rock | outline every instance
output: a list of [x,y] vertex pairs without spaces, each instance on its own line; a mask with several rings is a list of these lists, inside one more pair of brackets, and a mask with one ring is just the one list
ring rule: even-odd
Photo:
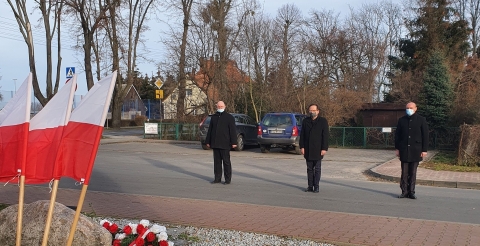
[[[22,236],[21,245],[41,245],[42,243],[48,209],[50,200],[43,200],[24,205],[23,217]],[[80,246],[90,246],[111,245],[112,241],[112,236],[107,230],[100,225],[84,215],[80,215],[73,241],[73,245]],[[74,219],[75,211],[59,203],[55,203],[55,207],[51,224],[48,242],[48,246],[59,245],[66,245],[73,220]],[[16,245],[16,232],[17,222],[18,204],[7,207],[0,212],[0,241],[2,245]]]

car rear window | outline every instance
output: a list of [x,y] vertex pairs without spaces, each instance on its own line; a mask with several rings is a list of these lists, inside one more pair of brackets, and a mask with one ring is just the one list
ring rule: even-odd
[[268,127],[281,126],[285,126],[292,125],[292,120],[290,115],[286,114],[271,114],[265,116],[262,122],[263,124],[264,125]]
[[207,117],[204,121],[202,125],[209,125],[210,124],[211,116],[207,116]]

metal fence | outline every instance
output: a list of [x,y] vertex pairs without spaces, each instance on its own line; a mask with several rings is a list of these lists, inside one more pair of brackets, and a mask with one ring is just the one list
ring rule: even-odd
[[[395,127],[330,127],[329,146],[332,147],[357,148],[388,149],[393,149],[394,145]],[[152,138],[176,140],[186,140],[199,141],[198,124],[164,123],[158,123],[158,134],[145,134],[144,138]],[[429,135],[430,139],[429,141],[431,149],[456,150],[458,145],[460,136],[460,128],[448,128],[444,130],[431,131]]]
[[[330,129],[329,146],[334,147],[359,148],[395,148],[395,139],[394,139],[396,127],[331,127]],[[460,135],[460,128],[447,128],[443,130],[430,131],[429,138],[429,149],[455,150],[458,147]]]
[[158,123],[158,130],[157,134],[144,134],[144,138],[156,138],[164,140],[183,140],[198,141],[200,140],[198,131],[199,131],[198,124],[194,124],[170,123]]

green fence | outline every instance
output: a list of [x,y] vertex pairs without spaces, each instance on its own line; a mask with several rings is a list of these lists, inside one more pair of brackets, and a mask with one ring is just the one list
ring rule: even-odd
[[198,124],[193,124],[171,123],[155,123],[157,126],[153,134],[152,130],[148,131],[144,127],[144,138],[148,138],[151,137],[160,139],[165,140],[188,140],[192,141],[199,140],[198,131]]
[[[394,143],[395,127],[330,127],[329,146],[334,147],[358,148],[394,149]],[[182,140],[199,141],[198,124],[166,123],[145,123],[156,127],[144,132],[144,138],[151,137],[166,140]],[[444,130],[431,131],[429,135],[430,139],[429,141],[431,149],[436,149],[455,150],[458,146],[460,134],[460,128],[448,128]]]
[[[329,146],[334,147],[359,148],[394,148],[395,140],[394,138],[396,127],[331,127],[330,130]],[[455,150],[458,146],[460,134],[460,128],[447,128],[442,130],[431,131],[429,135],[429,148],[434,149]]]

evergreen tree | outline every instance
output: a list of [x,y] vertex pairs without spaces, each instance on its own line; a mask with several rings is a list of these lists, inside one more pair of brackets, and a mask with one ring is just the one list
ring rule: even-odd
[[433,52],[433,53],[429,60],[424,75],[423,83],[424,85],[420,95],[419,112],[426,117],[427,121],[432,129],[441,129],[446,127],[453,99],[453,90],[448,70],[441,52]]

